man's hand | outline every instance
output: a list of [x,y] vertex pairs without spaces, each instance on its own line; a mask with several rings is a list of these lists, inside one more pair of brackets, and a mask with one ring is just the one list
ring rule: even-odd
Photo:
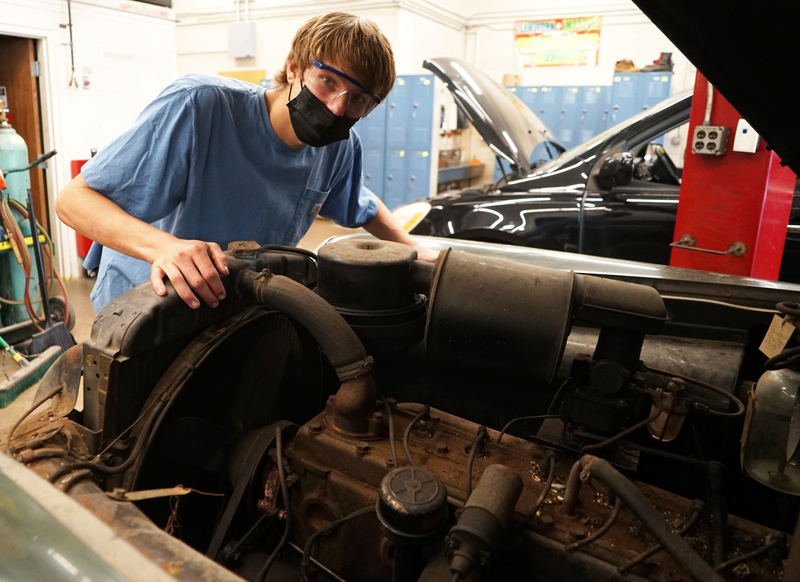
[[439,253],[420,245],[415,245],[414,247],[417,252],[417,256],[418,260],[431,263],[435,263],[439,254]]
[[418,260],[432,263],[436,261],[438,253],[427,248],[417,243],[402,227],[397,220],[381,200],[375,197],[378,209],[374,218],[368,223],[364,225],[364,229],[375,237],[385,240],[397,242],[408,245],[416,250]]
[[200,306],[198,298],[214,309],[225,296],[225,290],[220,277],[220,273],[225,275],[229,273],[226,256],[217,244],[194,240],[177,239],[167,247],[164,251],[152,264],[150,281],[156,293],[161,296],[166,295],[165,276],[169,279],[178,294],[191,308],[196,309]]

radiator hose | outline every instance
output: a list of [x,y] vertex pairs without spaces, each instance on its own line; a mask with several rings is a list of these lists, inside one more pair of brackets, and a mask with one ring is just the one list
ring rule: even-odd
[[336,372],[342,384],[331,404],[327,418],[333,429],[347,436],[357,437],[371,433],[370,421],[377,398],[377,390],[369,372],[373,361],[366,353],[364,346],[347,323],[331,305],[308,288],[287,277],[273,274],[266,270],[260,272],[244,269],[238,274],[237,287],[240,293],[253,298],[259,303],[282,312],[303,326],[317,341]]

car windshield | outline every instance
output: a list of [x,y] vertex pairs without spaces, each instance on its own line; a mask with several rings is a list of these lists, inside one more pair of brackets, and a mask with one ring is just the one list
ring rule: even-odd
[[562,165],[568,160],[583,157],[586,153],[615,135],[619,133],[626,128],[638,123],[642,119],[648,117],[659,111],[666,109],[692,93],[691,88],[678,93],[650,108],[608,129],[586,142],[566,151],[556,158],[536,167],[534,171],[528,177],[550,171]]

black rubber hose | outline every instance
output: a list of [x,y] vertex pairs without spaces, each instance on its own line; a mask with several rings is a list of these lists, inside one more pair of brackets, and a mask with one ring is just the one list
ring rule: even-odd
[[584,473],[588,472],[592,478],[596,478],[610,488],[630,509],[640,520],[645,527],[682,568],[695,582],[723,582],[722,578],[692,549],[686,541],[673,531],[662,515],[631,481],[626,478],[606,461],[586,454],[580,461]]
[[371,363],[362,344],[351,328],[332,306],[309,289],[289,278],[264,272],[260,273],[247,269],[240,272],[236,287],[242,292],[254,298],[257,302],[275,308],[298,322],[310,332],[320,345],[342,382],[352,379],[369,370]]

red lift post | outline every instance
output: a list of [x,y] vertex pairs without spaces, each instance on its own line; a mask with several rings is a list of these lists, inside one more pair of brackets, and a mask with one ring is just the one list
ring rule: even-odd
[[[780,165],[781,160],[775,153],[766,149],[764,140],[759,137],[754,145],[755,153],[734,151],[734,142],[745,146],[754,129],[740,126],[741,115],[714,89],[710,117],[706,111],[709,83],[698,71],[696,78],[676,223],[675,235],[670,266],[682,267],[773,280],[778,280],[796,177],[790,169]],[[714,127],[730,127],[730,135],[725,148],[722,143],[713,132]],[[724,154],[718,155],[719,149],[726,149]]]

